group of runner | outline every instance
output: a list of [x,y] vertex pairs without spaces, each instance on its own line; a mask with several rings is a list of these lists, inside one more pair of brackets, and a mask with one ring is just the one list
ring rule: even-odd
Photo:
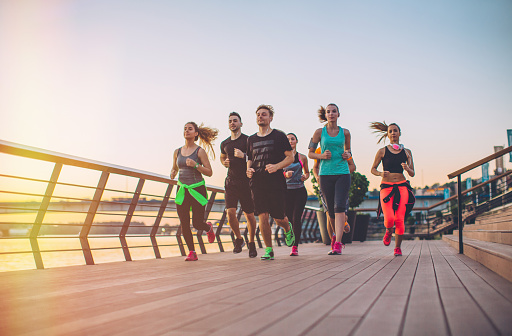
[[[342,237],[344,232],[349,232],[350,228],[346,220],[350,182],[350,175],[355,169],[351,151],[351,138],[349,130],[338,126],[339,110],[336,104],[330,104],[318,110],[318,117],[325,125],[314,132],[308,147],[308,157],[297,152],[298,137],[293,133],[286,134],[270,127],[274,117],[274,108],[269,105],[260,105],[256,110],[256,119],[259,131],[249,137],[240,131],[243,125],[241,116],[235,112],[229,113],[229,128],[232,134],[220,144],[220,162],[229,169],[225,182],[225,201],[228,220],[235,238],[233,252],[240,253],[245,243],[240,231],[237,215],[238,202],[247,220],[249,257],[254,258],[258,255],[255,244],[256,220],[255,216],[259,216],[259,226],[265,246],[265,252],[261,260],[274,260],[270,215],[278,225],[284,229],[286,246],[292,247],[290,255],[297,256],[302,233],[302,215],[308,196],[303,182],[309,178],[308,158],[316,160],[312,171],[319,182],[322,198],[328,211],[329,233],[332,238],[330,255],[342,254]],[[218,130],[188,122],[184,128],[185,145],[175,150],[171,178],[178,176],[178,189],[175,200],[183,234],[189,251],[186,261],[197,260],[190,224],[190,209],[192,213],[192,224],[196,229],[205,231],[210,243],[214,243],[216,237],[212,224],[205,222],[206,190],[203,175],[212,176],[208,153],[214,158],[213,142],[218,134]],[[401,255],[400,245],[402,240],[404,215],[412,206],[414,199],[402,170],[414,177],[414,169],[411,152],[399,144],[400,130],[396,124],[372,123],[371,128],[382,134],[379,142],[386,138],[390,139],[390,145],[378,150],[372,170],[373,175],[382,176],[381,201],[387,230],[383,240],[385,245],[389,245],[392,235],[392,229],[395,225],[395,255]],[[385,171],[376,171],[381,161]]]

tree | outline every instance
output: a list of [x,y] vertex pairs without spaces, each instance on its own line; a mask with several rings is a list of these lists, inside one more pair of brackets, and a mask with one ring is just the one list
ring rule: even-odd
[[365,175],[361,174],[357,172],[353,172],[351,175],[351,184],[349,192],[349,209],[353,209],[357,207],[362,203],[365,198],[368,191],[369,182]]

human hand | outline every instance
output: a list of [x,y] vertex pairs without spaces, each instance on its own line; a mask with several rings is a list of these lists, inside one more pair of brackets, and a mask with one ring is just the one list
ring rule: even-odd
[[410,169],[410,168],[407,163],[403,162],[405,163],[401,163],[402,168],[406,171],[409,171]]
[[327,160],[331,159],[331,152],[328,150],[327,150],[323,153],[322,154],[322,159],[326,159]]
[[351,156],[352,158],[352,156],[351,152],[347,151],[346,151],[342,154],[342,158],[345,160],[349,159]]
[[304,175],[303,176],[302,174],[301,179],[302,182],[308,179],[308,176]]
[[244,158],[244,153],[240,150],[236,148],[234,150],[234,156],[238,158]]
[[277,168],[275,164],[267,164],[265,168],[265,170],[269,173],[275,173],[277,170]]
[[173,179],[176,177],[177,173],[177,171],[173,169],[172,169],[170,174],[170,178]]
[[230,167],[230,163],[229,158],[227,158],[223,161],[223,165],[228,168]]
[[285,177],[287,178],[291,178],[293,175],[293,171],[286,171],[285,173]]
[[390,172],[388,171],[383,171],[381,174],[382,177],[388,177],[390,174]]
[[194,167],[196,164],[197,163],[193,160],[188,158],[186,160],[186,165],[190,167]]
[[246,174],[248,178],[252,178],[253,174],[256,171],[252,168],[248,168],[246,171]]

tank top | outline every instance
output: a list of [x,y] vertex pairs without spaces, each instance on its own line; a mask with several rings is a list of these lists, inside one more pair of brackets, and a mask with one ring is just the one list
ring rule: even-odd
[[405,149],[402,149],[399,153],[395,154],[390,151],[386,145],[385,150],[385,154],[383,158],[382,157],[382,162],[384,171],[388,171],[391,173],[398,173],[402,174],[403,173],[403,169],[401,165],[401,163],[407,162],[407,156],[405,152]]
[[298,152],[295,154],[295,158],[294,162],[284,169],[285,172],[290,171],[294,172],[293,173],[292,177],[286,179],[287,189],[297,189],[303,187],[304,187],[304,183],[301,179],[302,175],[302,164],[300,161],[299,157],[299,153]]
[[189,185],[194,184],[203,180],[203,176],[196,168],[187,166],[186,163],[186,159],[189,158],[200,164],[202,164],[198,156],[198,152],[200,147],[198,146],[194,152],[188,156],[183,156],[181,153],[181,146],[178,150],[177,160],[177,164],[179,169],[179,180],[181,183]]
[[345,139],[344,132],[343,128],[338,126],[339,131],[337,137],[332,137],[328,134],[326,125],[322,130],[320,144],[322,152],[323,154],[328,149],[331,153],[331,159],[327,160],[320,160],[320,168],[319,175],[335,175],[350,174],[348,162],[342,158],[342,154],[344,153],[345,149]]

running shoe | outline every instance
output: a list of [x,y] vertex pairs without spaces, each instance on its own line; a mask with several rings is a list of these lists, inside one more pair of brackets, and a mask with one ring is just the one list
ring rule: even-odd
[[197,255],[195,251],[190,251],[188,255],[185,260],[186,261],[197,261],[198,259]]
[[396,247],[394,250],[394,256],[402,256],[402,252],[400,247]]
[[344,233],[349,233],[351,229],[349,224],[347,223],[349,222],[345,222],[344,227]]
[[345,248],[345,245],[340,242],[335,242],[334,247],[328,254],[329,255],[341,255],[342,253],[342,248]]
[[336,235],[334,234],[332,235],[331,244],[331,250],[334,249],[334,245],[336,241]]
[[207,222],[207,226],[208,225],[210,226],[210,230],[207,232],[208,242],[211,243],[215,242],[216,235],[213,229],[213,224],[212,226],[211,222]]
[[274,260],[274,253],[272,247],[266,247],[265,249],[265,253],[261,258],[261,260]]
[[292,250],[290,254],[290,256],[296,256],[300,255],[298,253],[298,247],[296,246],[292,246]]
[[288,232],[285,232],[285,242],[288,247],[291,247],[295,242],[295,238],[293,230],[292,225],[293,224],[289,223],[290,229]]
[[385,246],[389,246],[391,241],[392,234],[387,229],[386,232],[383,238],[383,242]]
[[235,239],[233,253],[235,253],[236,254],[241,252],[243,247],[245,246],[245,243],[243,238],[237,239],[239,238]]
[[255,242],[249,242],[248,246],[249,252],[249,257],[251,258],[255,258],[257,256],[257,252],[255,244]]

